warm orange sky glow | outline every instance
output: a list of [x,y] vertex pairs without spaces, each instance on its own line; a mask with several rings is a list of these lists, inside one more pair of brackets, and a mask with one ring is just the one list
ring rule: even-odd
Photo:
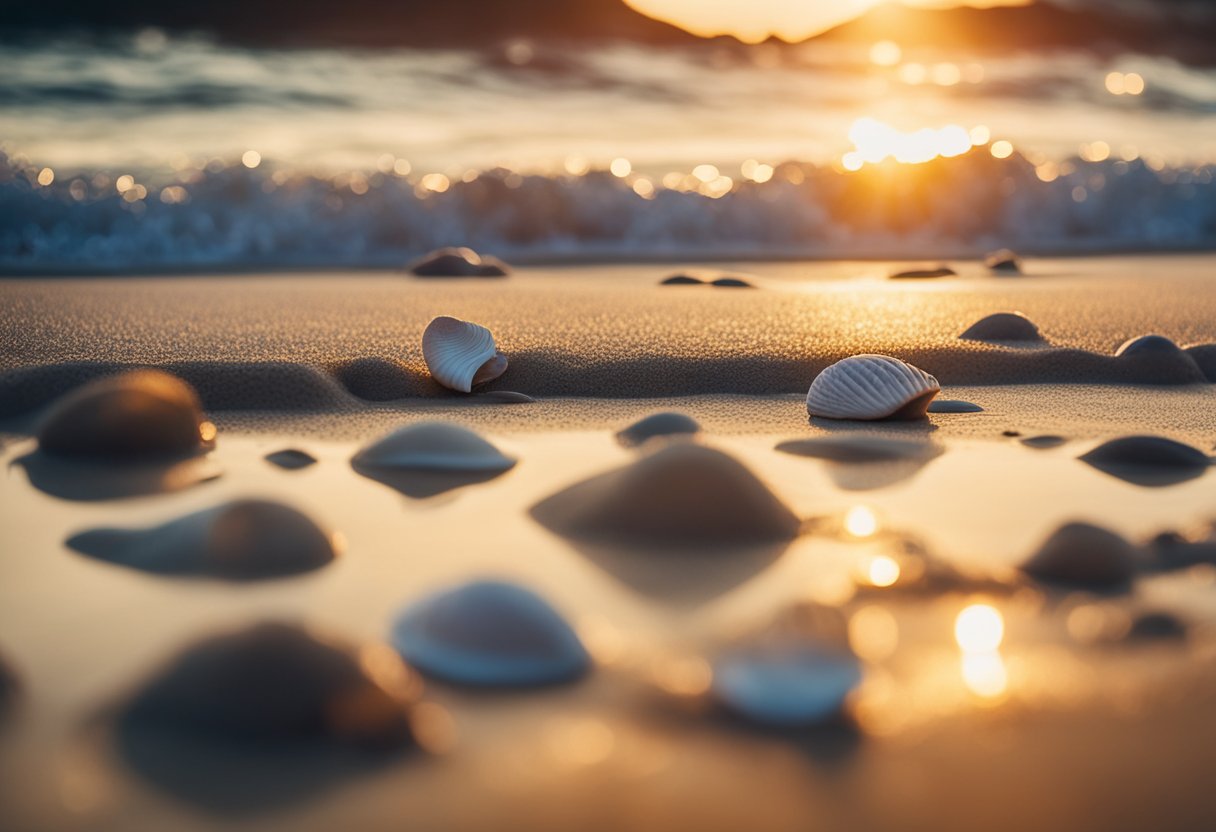
[[[746,41],[760,41],[773,34],[791,41],[802,40],[855,17],[880,4],[885,0],[626,0],[630,5],[647,14],[679,25],[701,35],[733,34]],[[907,5],[927,7],[1025,5],[1031,0],[905,0]]]

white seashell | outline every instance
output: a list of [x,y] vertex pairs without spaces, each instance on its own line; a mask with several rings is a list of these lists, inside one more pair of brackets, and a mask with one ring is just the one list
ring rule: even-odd
[[573,629],[544,599],[524,587],[500,581],[480,580],[444,591],[407,606],[393,623],[391,643],[411,665],[427,675],[453,683],[475,686],[528,687],[572,681],[590,670],[590,657]]
[[474,432],[462,426],[443,422],[420,422],[394,431],[358,452],[352,460],[355,467],[406,470],[491,473],[509,470],[518,460],[504,454],[492,444]]
[[864,354],[844,359],[825,369],[812,383],[807,396],[807,410],[810,415],[834,419],[860,420],[915,419],[924,416],[930,402],[940,391],[940,385],[933,376],[909,364],[888,356]]
[[507,370],[507,358],[498,352],[493,336],[485,327],[442,315],[431,321],[424,333],[422,341],[423,356],[432,375],[438,383],[451,389],[468,393],[475,386],[498,378]]
[[861,666],[854,655],[813,643],[788,643],[754,648],[726,655],[715,662],[712,686],[714,696],[725,708],[754,723],[777,727],[794,727],[807,726],[833,719],[841,713],[848,696],[861,680]]

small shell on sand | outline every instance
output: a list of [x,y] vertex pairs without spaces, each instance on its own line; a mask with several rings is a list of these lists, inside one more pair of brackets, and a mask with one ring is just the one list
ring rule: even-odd
[[138,370],[95,381],[69,393],[52,405],[38,431],[39,447],[43,452],[56,455],[123,459],[186,456],[195,454],[210,447],[215,434],[215,427],[204,419],[199,399],[192,387],[177,377],[156,370]]
[[507,358],[498,352],[492,332],[480,325],[445,316],[432,319],[423,334],[422,343],[423,356],[433,377],[444,387],[469,394],[474,386],[494,380],[503,375],[507,368]]
[[984,260],[985,267],[994,273],[1003,274],[1020,274],[1022,270],[1022,260],[1014,251],[1006,248],[989,253]]
[[534,506],[531,512],[541,523],[558,532],[579,538],[605,538],[633,544],[705,547],[770,543],[790,540],[800,533],[801,522],[750,470],[729,455],[698,443],[669,443],[628,466],[576,484]]
[[298,449],[285,449],[267,454],[264,458],[270,463],[285,470],[299,470],[315,464],[319,461],[308,452]]
[[931,459],[943,453],[941,447],[928,442],[863,435],[845,435],[841,436],[826,436],[782,442],[776,446],[776,450],[795,455],[819,458],[840,463],[865,463]]
[[733,277],[723,277],[712,280],[711,285],[722,288],[754,288],[754,285],[750,282],[741,278]]
[[1107,441],[1080,457],[1082,461],[1104,470],[1122,466],[1175,469],[1204,470],[1211,464],[1211,459],[1201,451],[1191,446],[1164,437],[1152,436],[1129,436]]
[[1083,588],[1106,589],[1121,588],[1129,584],[1134,575],[1137,559],[1135,548],[1119,535],[1105,529],[1084,523],[1069,523],[1057,530],[1021,568],[1024,573],[1042,582]]
[[129,702],[120,717],[126,725],[220,741],[284,744],[311,740],[379,750],[396,749],[412,745],[411,709],[422,692],[421,680],[386,647],[356,649],[318,636],[291,624],[265,623],[208,638],[189,647],[159,671]]
[[889,276],[890,279],[929,279],[954,276],[957,276],[957,272],[953,268],[943,265],[918,268],[911,268],[892,272]]
[[496,473],[507,471],[517,463],[516,459],[506,455],[492,444],[468,428],[447,422],[420,422],[395,430],[359,451],[352,459],[352,464],[358,468],[453,472]]
[[701,427],[695,419],[683,413],[669,411],[652,414],[634,423],[616,434],[617,440],[626,447],[636,447],[655,437],[690,437],[700,433]]
[[959,400],[935,400],[928,405],[927,412],[937,414],[966,414],[983,412],[985,408],[970,402]]
[[429,277],[502,277],[509,274],[510,269],[504,262],[494,257],[480,255],[472,249],[465,247],[446,247],[431,252],[412,262],[407,268],[415,275]]
[[476,581],[431,596],[408,606],[393,622],[391,644],[414,666],[427,675],[456,684],[496,687],[529,687],[563,683],[579,678],[590,669],[590,658],[575,632],[546,601],[528,589],[510,583],[495,581]]
[[859,684],[862,676],[859,661],[851,653],[809,642],[789,641],[726,653],[714,663],[712,689],[715,699],[729,711],[751,722],[764,726],[790,728],[812,726],[839,717],[848,696]]
[[844,420],[918,419],[924,416],[930,402],[940,391],[940,386],[934,377],[911,365],[889,356],[863,354],[844,359],[830,366],[818,375],[810,387],[806,400],[808,413],[812,416]]
[[1020,312],[1002,312],[990,315],[976,322],[958,337],[962,340],[968,340],[993,343],[1040,343],[1044,340],[1037,326],[1028,318]]
[[158,574],[202,575],[231,580],[257,580],[309,572],[327,565],[338,556],[334,535],[323,530],[310,518],[295,509],[280,503],[258,500],[239,500],[191,514],[157,527],[136,530],[103,528],[86,531],[69,538],[67,545],[80,553],[113,563]]

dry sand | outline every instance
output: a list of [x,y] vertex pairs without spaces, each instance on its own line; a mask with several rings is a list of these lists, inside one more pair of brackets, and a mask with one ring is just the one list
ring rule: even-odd
[[[1162,434],[1211,452],[1216,433],[1215,388],[1207,384],[1129,386],[1111,358],[959,343],[957,334],[991,311],[1023,310],[1055,346],[1109,355],[1127,338],[1156,331],[1183,344],[1216,341],[1215,257],[1028,262],[1030,277],[998,279],[968,273],[930,283],[887,283],[884,263],[741,266],[759,277],[757,291],[654,286],[671,268],[525,270],[505,280],[454,284],[390,275],[11,281],[0,282],[1,394],[4,476],[0,483],[0,656],[19,676],[19,697],[0,726],[0,828],[84,830],[245,829],[644,829],[1183,830],[1216,828],[1207,775],[1216,763],[1216,573],[1210,567],[1139,577],[1132,592],[1113,596],[1065,594],[1007,577],[1062,523],[1080,519],[1113,529],[1138,545],[1166,530],[1190,530],[1216,518],[1216,472],[1199,472],[1165,487],[1145,487],[1077,460],[1102,440],[1130,433]],[[256,758],[261,771],[282,769],[289,786],[259,811],[225,812],[188,788],[216,771],[155,771],[119,743],[108,712],[179,649],[205,635],[271,617],[296,620],[355,641],[384,641],[401,606],[461,580],[503,576],[539,591],[577,627],[597,668],[575,686],[500,696],[429,683],[426,696],[451,716],[450,748],[441,756],[409,755],[369,769],[304,769],[285,758]],[[530,513],[542,500],[639,459],[614,433],[657,410],[683,410],[703,425],[702,441],[742,461],[810,531],[792,541],[744,547],[726,556],[589,540],[541,525]],[[197,383],[220,436],[206,464],[222,474],[173,492],[98,501],[37,490],[22,466],[36,404],[95,370],[63,369],[62,362],[176,365]],[[793,734],[755,731],[704,710],[705,661],[794,602],[838,608],[866,668],[847,726]],[[73,553],[65,541],[87,528],[148,528],[242,496],[285,500],[345,536],[345,555],[307,575],[248,584],[147,573]],[[802,398],[818,367],[858,351],[892,352],[940,375],[947,396],[985,408],[897,426],[808,422]],[[354,452],[386,431],[425,418],[470,424],[521,462],[503,475],[417,499],[351,468]],[[540,396],[534,405],[473,404],[448,397],[423,378],[417,339],[434,314],[455,314],[490,326],[513,365],[497,386]],[[933,444],[933,454],[852,465],[779,452],[785,440],[858,433]],[[993,580],[904,594],[874,585],[887,558],[911,567],[920,554]],[[958,611],[980,601],[1000,610],[1006,629],[999,651],[977,657],[961,651],[952,631]],[[1165,609],[1187,624],[1186,638],[1151,644],[1123,638],[1136,614]],[[352,394],[337,369],[361,358],[378,391],[429,397],[372,404]],[[308,452],[316,463],[286,471],[263,457],[290,448]],[[847,532],[856,511],[876,524],[873,535]],[[1065,443],[1037,450],[1020,439],[1063,434]]]

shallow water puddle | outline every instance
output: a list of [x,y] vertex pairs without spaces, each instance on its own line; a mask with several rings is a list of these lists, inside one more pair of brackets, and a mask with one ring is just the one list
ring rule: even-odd
[[[561,793],[566,806],[595,805],[594,784],[645,784],[657,794],[680,794],[688,777],[720,782],[756,763],[773,776],[773,798],[798,806],[798,792],[826,786],[816,753],[793,762],[782,737],[753,735],[708,719],[697,702],[708,686],[708,660],[716,649],[797,602],[840,608],[850,644],[866,663],[865,678],[851,705],[863,741],[897,759],[896,746],[935,738],[963,756],[960,725],[1005,714],[1085,713],[1092,720],[1149,714],[1163,687],[1200,681],[1203,690],[1214,690],[1199,670],[1216,654],[1213,576],[1204,568],[1142,580],[1129,596],[1058,595],[1031,586],[919,595],[896,592],[910,540],[931,556],[971,570],[1004,572],[1027,557],[1060,523],[1079,518],[1115,529],[1136,542],[1212,519],[1216,478],[1211,472],[1171,487],[1147,488],[1122,481],[1076,460],[1092,443],[1071,443],[1045,452],[1009,442],[949,441],[941,455],[919,462],[840,464],[779,453],[775,437],[711,437],[706,441],[746,462],[798,516],[812,520],[810,532],[787,545],[740,553],[611,551],[566,539],[535,523],[528,509],[560,489],[638,458],[604,431],[490,436],[521,463],[498,478],[418,500],[358,474],[349,464],[357,444],[221,435],[212,459],[223,476],[177,493],[104,501],[72,501],[37,491],[12,460],[31,449],[26,441],[6,447],[0,489],[0,523],[6,543],[0,565],[0,648],[23,676],[28,717],[0,750],[5,769],[22,768],[28,817],[57,817],[65,811],[64,778],[98,777],[109,798],[85,803],[80,822],[110,808],[134,780],[107,767],[115,760],[104,747],[81,752],[81,726],[184,644],[210,631],[269,617],[295,618],[356,639],[383,640],[400,605],[446,585],[475,577],[502,576],[538,590],[573,622],[600,667],[590,679],[571,687],[525,696],[470,695],[436,685],[433,693],[454,716],[455,750],[436,766],[408,765],[351,787],[374,804],[404,790],[417,798],[434,789],[458,793],[472,781],[489,797],[462,816],[471,824],[497,810]],[[307,575],[247,585],[151,575],[78,556],[63,545],[71,534],[97,526],[148,527],[236,497],[269,497],[295,505],[343,535],[346,552],[337,562]],[[1168,609],[1190,624],[1188,639],[1126,640],[1137,614]],[[289,445],[310,452],[317,464],[285,471],[262,457]],[[845,769],[855,778],[880,776],[872,759]]]

